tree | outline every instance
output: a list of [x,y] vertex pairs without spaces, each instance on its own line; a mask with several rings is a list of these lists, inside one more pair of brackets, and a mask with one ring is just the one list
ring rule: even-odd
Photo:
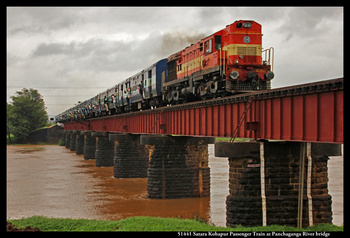
[[10,144],[12,144],[11,137],[11,132],[13,128],[13,127],[9,120],[9,117],[12,105],[7,103],[6,105],[7,107],[7,124],[6,122],[7,126],[6,127],[7,133],[6,133],[8,137]]
[[16,91],[15,96],[11,96],[12,104],[7,104],[7,126],[8,134],[12,134],[21,142],[25,142],[31,132],[37,129],[46,125],[47,119],[47,114],[45,105],[44,101],[42,97],[36,89],[28,89],[24,88],[20,91]]

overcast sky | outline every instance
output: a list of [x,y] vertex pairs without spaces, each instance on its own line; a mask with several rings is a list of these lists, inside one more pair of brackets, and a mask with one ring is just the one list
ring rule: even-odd
[[138,8],[116,7],[93,7],[89,8],[75,7],[50,8],[46,7],[8,7],[7,12],[7,101],[10,102],[10,96],[23,87],[37,89],[43,95],[49,115],[54,115],[62,112],[71,107],[79,101],[83,101],[116,84],[160,59],[165,58],[204,37],[222,29],[227,25],[241,19],[254,20],[262,25],[263,35],[263,48],[275,47],[274,78],[272,82],[272,88],[343,77],[343,20],[343,7],[298,8],[245,7],[142,7]]

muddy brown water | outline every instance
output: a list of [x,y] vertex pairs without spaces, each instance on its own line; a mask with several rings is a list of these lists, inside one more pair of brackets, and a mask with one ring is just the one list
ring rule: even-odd
[[[40,215],[48,217],[116,220],[134,216],[150,216],[187,218],[200,217],[217,226],[225,226],[226,221],[226,208],[225,201],[228,194],[228,160],[224,158],[214,158],[214,146],[209,144],[209,166],[211,170],[211,197],[205,198],[170,199],[163,200],[147,199],[147,179],[114,179],[112,167],[95,168],[95,160],[85,161],[82,155],[77,155],[64,147],[55,145],[25,145],[23,146],[7,146],[7,219],[14,219],[36,215]],[[340,156],[329,159],[329,190],[333,198],[333,223],[337,225],[343,224],[343,158]]]

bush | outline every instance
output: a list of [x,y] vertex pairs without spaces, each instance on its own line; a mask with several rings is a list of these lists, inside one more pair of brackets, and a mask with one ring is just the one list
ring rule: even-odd
[[66,145],[65,144],[63,140],[59,139],[58,141],[58,145],[62,146]]

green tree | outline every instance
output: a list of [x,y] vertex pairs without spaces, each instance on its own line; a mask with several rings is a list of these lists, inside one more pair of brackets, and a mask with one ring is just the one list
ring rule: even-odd
[[47,119],[47,114],[45,105],[44,101],[42,97],[36,89],[28,89],[24,88],[20,91],[17,91],[14,96],[11,96],[12,104],[7,104],[7,126],[8,134],[12,134],[21,142],[26,141],[29,135],[29,133],[37,129],[46,125]]
[[12,109],[11,110],[12,105],[7,103],[6,105],[7,107],[7,121],[6,125],[7,123],[6,129],[7,133],[6,133],[8,137],[9,143],[12,144],[11,137],[11,132],[13,129],[12,123],[10,123],[9,118],[10,112]]

